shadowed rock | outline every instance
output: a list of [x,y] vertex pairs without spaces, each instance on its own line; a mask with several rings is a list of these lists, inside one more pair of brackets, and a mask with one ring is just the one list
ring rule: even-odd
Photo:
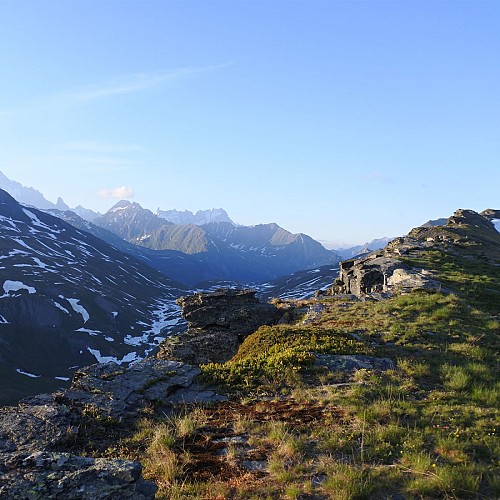
[[223,329],[235,333],[240,336],[245,336],[254,331],[261,326],[275,323],[280,319],[281,313],[274,305],[262,302],[255,296],[256,291],[249,289],[244,290],[228,289],[220,289],[212,293],[197,293],[193,295],[179,298],[177,302],[181,307],[181,314],[188,322],[190,328],[200,329],[201,331],[211,329]]
[[220,289],[212,293],[198,293],[191,296],[182,297],[176,301],[182,307],[181,314],[188,321],[189,327],[188,331],[166,339],[161,343],[158,357],[162,359],[173,359],[197,365],[212,362],[226,362],[234,356],[245,337],[263,325],[269,325],[277,323],[283,314],[277,307],[271,304],[262,302],[255,297],[255,290]]

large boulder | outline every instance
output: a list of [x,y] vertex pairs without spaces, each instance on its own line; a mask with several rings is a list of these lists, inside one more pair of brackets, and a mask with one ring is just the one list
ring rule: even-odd
[[198,365],[213,362],[226,362],[234,356],[245,337],[256,330],[261,326],[275,324],[280,320],[283,314],[276,306],[261,301],[255,296],[256,292],[252,290],[220,289],[212,293],[197,293],[191,296],[182,297],[176,301],[181,307],[181,314],[188,322],[188,331],[175,336],[168,337],[160,345],[158,357],[162,359],[178,360],[186,363]]
[[249,289],[240,290],[236,289],[219,289],[212,293],[197,293],[193,295],[179,298],[177,302],[181,307],[181,314],[188,322],[189,328],[194,328],[205,330],[214,328],[228,330],[240,336],[245,336],[254,331],[261,326],[275,323],[280,319],[281,313],[274,305],[260,301],[256,296],[256,291]]

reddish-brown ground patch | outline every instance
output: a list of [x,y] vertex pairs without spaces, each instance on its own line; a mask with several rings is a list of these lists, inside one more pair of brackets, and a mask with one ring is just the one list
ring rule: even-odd
[[[207,423],[194,434],[182,440],[178,445],[184,451],[189,453],[189,462],[186,466],[187,475],[194,481],[219,480],[235,488],[243,484],[247,485],[268,476],[268,472],[264,469],[252,471],[245,467],[245,461],[266,463],[273,446],[264,440],[258,445],[245,443],[245,431],[236,434],[233,423],[244,419],[255,424],[276,421],[283,421],[291,431],[299,432],[317,425],[332,422],[342,423],[345,416],[343,411],[331,405],[313,401],[301,402],[291,399],[262,401],[246,404],[231,402],[223,402],[204,410]],[[237,457],[227,457],[228,441],[235,437],[235,446],[239,449]]]

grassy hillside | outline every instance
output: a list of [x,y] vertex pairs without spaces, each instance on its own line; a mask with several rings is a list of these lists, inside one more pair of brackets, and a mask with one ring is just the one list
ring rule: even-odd
[[[321,297],[296,304],[314,311],[290,324],[261,328],[245,339],[235,357],[226,363],[203,366],[205,380],[225,388],[231,395],[230,400],[210,407],[187,407],[167,418],[147,416],[134,427],[118,434],[118,445],[87,447],[93,453],[138,458],[144,463],[145,474],[160,486],[159,498],[232,498],[373,499],[466,498],[489,499],[500,498],[498,425],[500,394],[498,363],[500,322],[498,300],[500,281],[496,241],[472,245],[469,231],[444,247],[429,248],[405,255],[405,261],[432,271],[442,282],[444,292],[418,291],[380,301],[347,297]],[[395,364],[388,370],[365,369],[332,371],[313,361],[339,355],[360,355],[391,359]]]

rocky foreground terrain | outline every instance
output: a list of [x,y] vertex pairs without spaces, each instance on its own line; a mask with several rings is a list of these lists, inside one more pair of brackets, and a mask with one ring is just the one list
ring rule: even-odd
[[493,224],[499,212],[459,210],[444,225],[418,228],[379,251],[341,264],[340,275],[331,288],[308,300],[275,300],[270,304],[259,303],[251,291],[219,291],[213,294],[197,294],[179,300],[190,329],[176,339],[164,339],[157,358],[144,360],[129,368],[103,363],[76,371],[70,388],[24,400],[16,407],[0,411],[0,498],[265,498],[340,499],[499,498],[497,425],[500,399],[498,353],[500,326],[500,235]]

